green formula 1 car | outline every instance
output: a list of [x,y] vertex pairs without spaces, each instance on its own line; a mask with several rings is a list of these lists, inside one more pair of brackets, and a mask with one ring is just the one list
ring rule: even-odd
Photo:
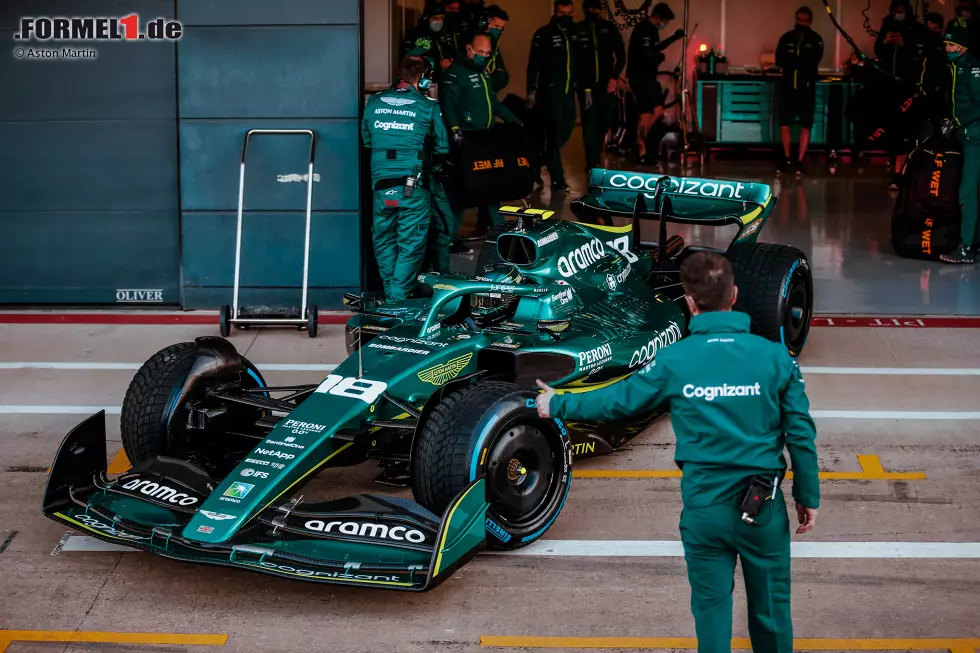
[[[96,537],[179,560],[238,567],[303,580],[413,590],[430,590],[483,547],[512,550],[539,539],[555,521],[569,493],[573,458],[611,452],[645,429],[659,414],[654,411],[628,423],[565,423],[537,418],[534,382],[539,378],[566,392],[588,392],[629,376],[686,334],[687,321],[677,267],[694,248],[667,234],[671,222],[738,226],[729,254],[736,270],[741,310],[751,313],[754,330],[798,354],[806,342],[812,307],[812,285],[807,259],[795,248],[754,242],[775,201],[767,185],[594,170],[588,195],[573,204],[580,222],[558,220],[549,211],[503,207],[517,219],[496,239],[495,258],[477,277],[425,274],[418,279],[431,296],[380,306],[367,295],[347,297],[354,314],[346,328],[349,357],[319,384],[268,388],[259,371],[225,339],[210,336],[168,347],[146,362],[131,383],[121,413],[121,436],[133,469],[113,479],[107,476],[104,414],[96,414],[77,426],[64,440],[50,472],[42,506],[45,516]],[[324,468],[358,464],[371,459],[381,464],[381,483],[411,485],[415,500],[371,494],[326,501],[311,497],[303,484]],[[637,225],[644,219],[660,220],[659,242],[640,242]],[[626,227],[600,223],[617,216],[634,218]]]

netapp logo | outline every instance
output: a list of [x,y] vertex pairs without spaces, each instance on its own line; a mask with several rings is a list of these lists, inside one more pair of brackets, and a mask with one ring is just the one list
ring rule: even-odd
[[558,269],[561,275],[566,278],[574,276],[577,271],[583,271],[603,258],[607,255],[604,245],[600,239],[593,238],[590,242],[574,250],[565,256],[560,257],[557,264]]
[[[685,179],[678,179],[679,187],[676,193],[686,195],[735,199],[742,199],[741,193],[745,188],[745,184]],[[608,183],[614,187],[635,190],[653,191],[661,177],[636,175],[629,176],[619,173],[611,176]],[[643,194],[648,197],[654,197],[648,193]]]
[[190,496],[167,486],[150,481],[136,478],[129,481],[122,486],[125,490],[137,491],[141,494],[170,503],[185,506],[193,505],[198,502],[198,498]]
[[272,450],[265,449],[261,448],[255,448],[254,453],[258,455],[264,455],[279,458],[283,460],[291,460],[296,457],[292,454],[288,454],[283,452]]
[[116,289],[116,303],[163,303],[162,289]]
[[414,131],[415,123],[384,122],[380,121],[375,121],[373,126],[377,129],[380,129],[384,131],[393,130],[410,131]]
[[760,396],[762,391],[758,382],[753,385],[745,385],[735,386],[727,384],[719,386],[712,386],[704,387],[688,384],[683,387],[683,393],[686,398],[702,398],[710,402],[719,397],[735,397]]
[[403,526],[388,527],[387,525],[379,523],[363,523],[334,521],[325,523],[319,520],[306,521],[305,527],[310,530],[329,533],[336,526],[338,532],[344,534],[383,539],[389,539],[399,541],[408,541],[414,543],[421,543],[425,541],[425,536],[421,531]]
[[657,351],[681,339],[683,335],[678,325],[672,322],[666,330],[657,334],[645,345],[633,353],[630,363],[630,368],[642,366],[655,359]]

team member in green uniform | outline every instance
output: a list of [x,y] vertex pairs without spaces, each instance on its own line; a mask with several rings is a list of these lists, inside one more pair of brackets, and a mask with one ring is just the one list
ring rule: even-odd
[[[431,68],[424,58],[408,55],[402,61],[398,85],[369,97],[365,107],[361,130],[365,146],[371,150],[371,166],[374,207],[372,233],[375,253],[387,301],[401,301],[407,298],[414,288],[425,254],[432,210],[432,198],[421,182],[424,177],[427,154],[427,139],[432,138],[431,154],[443,155],[449,152],[448,138],[439,104],[423,94],[431,80]],[[416,184],[409,195],[407,189],[409,178]]]
[[502,90],[509,84],[510,76],[505,64],[502,52],[500,50],[499,43],[504,29],[509,19],[509,15],[497,5],[492,5],[486,8],[487,28],[487,33],[490,37],[492,54],[487,64],[487,71],[490,75],[492,86],[492,90],[496,93]]
[[[491,129],[497,116],[506,122],[521,124],[516,116],[499,101],[493,91],[491,79],[485,68],[492,53],[490,39],[486,34],[475,34],[466,46],[466,58],[459,58],[446,70],[440,90],[440,97],[446,124],[449,128],[454,147],[462,147],[465,140],[464,132]],[[492,224],[496,226],[502,222],[497,206],[488,206],[487,208]],[[455,233],[459,230],[463,215],[462,209],[455,209]]]
[[428,4],[418,25],[406,35],[403,45],[403,56],[410,53],[426,57],[437,62],[438,68],[434,76],[434,81],[438,84],[441,71],[448,68],[455,56],[455,35],[446,28],[446,16],[442,1],[437,1]]
[[794,474],[793,487],[801,534],[810,531],[815,522],[820,501],[814,426],[799,367],[782,346],[749,333],[750,316],[731,310],[737,295],[731,265],[722,255],[701,251],[689,257],[681,266],[681,278],[692,316],[689,337],[659,351],[654,361],[627,379],[595,392],[559,395],[539,381],[545,392],[537,397],[538,414],[567,420],[611,420],[668,406],[677,442],[674,459],[683,471],[681,486],[683,506],[680,527],[692,592],[691,603],[700,651],[714,653],[731,651],[733,572],[740,557],[745,581],[752,648],[756,653],[792,653],[793,633],[790,606],[790,546],[789,521],[782,493],[776,488],[752,524],[743,521],[739,507],[752,477],[783,478],[786,468],[782,450],[788,449]]
[[549,23],[536,31],[532,39],[527,70],[527,103],[531,108],[538,104],[547,122],[545,157],[553,188],[562,191],[567,190],[561,158],[561,149],[571,136],[576,118],[575,102],[574,98],[576,77],[575,27],[573,15],[574,5],[573,0],[555,0],[553,17]]
[[584,0],[585,20],[577,25],[577,35],[580,55],[579,60],[579,100],[582,118],[582,127],[587,170],[600,166],[600,161],[606,134],[611,122],[618,80],[626,64],[626,56],[624,42],[617,25],[603,18],[602,0]]
[[978,186],[980,182],[980,60],[967,50],[969,42],[969,28],[966,21],[959,17],[946,28],[945,43],[947,54],[952,63],[953,83],[953,113],[963,151],[964,166],[960,189],[960,203],[962,211],[961,245],[950,254],[944,254],[940,258],[947,263],[968,264],[974,263],[980,249],[980,238],[977,233],[978,211]]
[[627,77],[636,102],[636,109],[639,115],[637,129],[637,146],[638,162],[642,165],[650,165],[654,162],[655,154],[651,156],[648,151],[648,146],[655,150],[658,143],[647,143],[648,139],[655,125],[664,118],[664,102],[663,89],[657,79],[658,69],[665,58],[663,51],[685,35],[683,30],[679,29],[662,41],[659,35],[676,16],[665,2],[659,2],[650,8],[647,19],[640,22],[634,29],[630,38],[628,54]]

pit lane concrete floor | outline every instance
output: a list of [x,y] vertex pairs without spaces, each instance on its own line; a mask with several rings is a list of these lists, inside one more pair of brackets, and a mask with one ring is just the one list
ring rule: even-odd
[[[672,469],[673,437],[667,421],[659,423],[613,456],[578,460],[575,468],[601,477],[575,477],[565,509],[540,546],[576,556],[480,555],[432,593],[414,595],[305,584],[236,570],[195,566],[137,553],[64,551],[51,556],[67,529],[38,515],[46,470],[64,434],[96,406],[119,407],[133,369],[66,369],[71,362],[106,368],[106,362],[139,364],[163,346],[217,332],[210,326],[3,326],[0,334],[0,651],[8,636],[10,653],[122,651],[475,651],[494,641],[509,644],[500,650],[530,650],[531,637],[609,638],[614,637],[689,638],[694,635],[684,561],[663,549],[678,539],[679,491],[677,478],[614,478],[610,474]],[[801,361],[814,411],[849,411],[846,418],[818,417],[820,468],[826,472],[874,472],[919,472],[920,480],[824,480],[821,519],[813,534],[795,538],[793,595],[796,637],[846,639],[822,644],[824,649],[851,650],[875,645],[859,638],[917,638],[884,648],[973,650],[966,638],[980,638],[980,412],[980,340],[976,331],[925,329],[816,328]],[[292,330],[236,331],[231,340],[261,368],[268,364],[332,364],[344,359],[343,327],[325,326],[316,341]],[[369,464],[325,473],[306,492],[332,496],[391,491],[373,483],[377,468]],[[325,372],[269,372],[269,383],[316,382]],[[739,580],[736,585],[735,636],[746,637],[745,603]],[[93,640],[118,643],[41,643],[1,629],[67,633],[28,633],[34,638]],[[108,416],[109,456],[119,448],[118,416]],[[930,368],[931,373],[881,375],[868,368]],[[645,645],[672,649],[692,644],[656,638]],[[826,549],[831,543],[859,543],[848,553]],[[608,541],[619,542],[627,557],[610,557]],[[611,648],[613,639],[591,639],[577,643]],[[173,634],[220,636],[216,639],[176,639]],[[947,543],[942,551],[922,549],[922,543]],[[13,363],[58,363],[43,370]],[[151,633],[121,639],[104,632]],[[545,640],[561,650],[576,650],[567,643]],[[819,543],[822,553],[806,552],[806,543]],[[955,638],[957,642],[924,642],[923,638]],[[858,374],[824,373],[833,366]]]
[[[679,176],[693,176],[770,183],[778,201],[760,237],[761,242],[788,244],[797,247],[809,256],[815,281],[815,311],[837,313],[869,313],[891,315],[980,315],[980,265],[964,267],[900,258],[893,251],[890,239],[890,221],[896,193],[887,190],[888,177],[883,163],[865,163],[863,169],[841,164],[832,177],[825,162],[815,159],[809,162],[805,178],[778,177],[770,161],[713,161],[687,170],[676,164],[643,169],[618,156],[606,156],[605,165],[609,169],[632,170]],[[563,153],[569,193],[553,193],[548,186],[532,196],[532,206],[552,209],[570,219],[569,203],[587,191],[580,132],[577,128]],[[687,243],[726,248],[734,236],[735,227],[671,227],[670,233],[680,234]],[[651,221],[643,226],[643,239],[656,241],[659,224]],[[473,257],[455,257],[459,269],[472,272],[477,260]]]

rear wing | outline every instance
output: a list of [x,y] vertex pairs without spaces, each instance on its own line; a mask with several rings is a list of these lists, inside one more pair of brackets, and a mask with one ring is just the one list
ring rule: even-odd
[[770,185],[760,183],[688,177],[676,177],[631,171],[615,171],[596,168],[590,171],[588,194],[572,202],[571,209],[577,217],[589,220],[616,217],[661,220],[669,222],[718,226],[732,223],[740,227],[735,240],[754,241],[762,224],[774,205],[774,197]]

